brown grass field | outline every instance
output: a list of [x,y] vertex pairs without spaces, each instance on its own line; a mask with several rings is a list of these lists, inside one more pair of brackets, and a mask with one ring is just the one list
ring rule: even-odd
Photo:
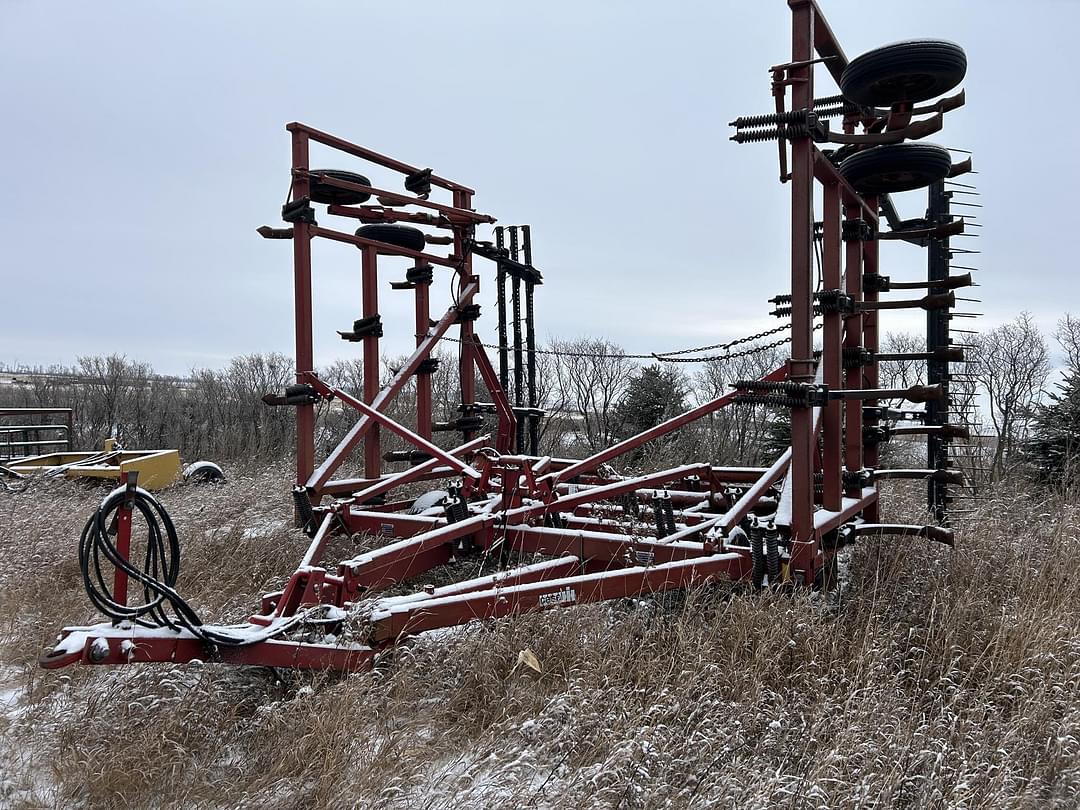
[[[843,588],[836,594],[733,593],[727,588],[555,611],[423,636],[389,654],[373,673],[339,676],[212,665],[37,669],[36,658],[62,625],[95,621],[79,578],[76,543],[80,528],[104,490],[60,481],[0,497],[0,806],[75,808],[551,807],[556,808],[1077,807],[1080,796],[1080,510],[1070,498],[1022,495],[1004,487],[959,529],[955,550],[903,538],[869,541],[850,552]],[[301,556],[307,540],[291,528],[284,469],[237,475],[217,488],[176,487],[161,496],[179,528],[184,551],[179,589],[207,618],[239,621],[252,612],[262,591],[279,585]],[[920,520],[917,508],[897,495],[884,505],[889,517]],[[532,678],[514,664],[525,647],[535,652],[545,672]]]

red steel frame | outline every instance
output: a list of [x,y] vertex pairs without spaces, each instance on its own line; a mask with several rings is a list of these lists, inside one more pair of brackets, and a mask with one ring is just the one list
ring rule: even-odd
[[[481,289],[471,247],[477,225],[496,221],[472,209],[474,190],[432,173],[430,184],[451,196],[450,204],[333,179],[322,182],[379,196],[380,206],[328,206],[328,214],[373,222],[411,222],[450,231],[448,255],[395,247],[304,221],[293,222],[296,381],[357,411],[358,421],[323,461],[315,459],[314,404],[297,405],[296,482],[311,500],[318,528],[300,565],[281,591],[266,595],[250,626],[265,627],[319,604],[350,610],[363,603],[367,636],[358,644],[328,644],[316,639],[276,639],[211,651],[182,632],[103,625],[69,629],[42,664],[214,660],[276,666],[349,669],[369,666],[379,651],[411,634],[485,618],[685,587],[712,580],[746,580],[752,573],[751,549],[732,530],[770,495],[777,500],[776,522],[785,534],[785,582],[809,585],[836,550],[822,539],[851,521],[877,522],[877,489],[843,476],[877,466],[876,450],[862,445],[862,400],[834,399],[791,410],[792,447],[767,469],[725,468],[696,463],[631,478],[616,476],[606,464],[735,401],[732,392],[580,461],[527,456],[514,446],[514,413],[470,321],[458,317]],[[844,369],[843,347],[877,348],[877,312],[825,312],[820,360],[813,355],[813,198],[818,184],[823,198],[822,268],[825,288],[846,291],[856,302],[876,300],[876,293],[862,291],[862,273],[877,273],[877,241],[842,241],[841,222],[862,219],[877,227],[878,200],[856,194],[808,137],[791,139],[791,360],[763,380],[825,384],[830,390],[876,388],[876,365]],[[429,284],[414,285],[416,350],[385,386],[379,387],[379,337],[364,336],[362,400],[323,382],[316,372],[313,350],[311,239],[334,240],[360,248],[362,315],[378,314],[379,258],[391,254],[452,271],[455,305],[431,322]],[[466,414],[476,402],[475,374],[479,373],[497,406],[496,436],[463,433],[460,447],[445,451],[433,443],[430,376],[416,371],[455,324],[458,328],[460,393]],[[814,62],[823,60],[836,78],[847,60],[814,0],[787,0],[793,16],[792,62],[773,69],[778,109],[789,86],[794,110],[814,108]],[[412,595],[371,600],[381,591],[467,554],[510,555],[552,558]],[[420,169],[299,123],[292,123],[292,197],[297,200],[310,196],[309,151],[311,141],[408,177]],[[375,500],[408,483],[455,478],[468,505],[466,515],[402,513],[406,502],[385,504]],[[327,569],[322,556],[332,533],[341,531],[387,537],[393,542]],[[674,506],[675,532],[662,535],[631,520],[620,505],[666,495]],[[383,473],[379,431],[394,432],[431,458],[399,473]],[[412,430],[386,415],[387,407],[414,376],[416,380],[416,427]],[[362,441],[365,478],[333,478]],[[130,511],[120,530],[130,531]],[[127,586],[117,578],[117,594]]]

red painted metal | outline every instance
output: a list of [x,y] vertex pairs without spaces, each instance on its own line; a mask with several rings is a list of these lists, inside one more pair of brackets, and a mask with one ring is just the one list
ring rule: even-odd
[[[294,261],[294,311],[296,382],[302,383],[304,374],[314,370],[312,324],[311,254],[311,225],[301,221],[293,224],[294,236],[292,241]],[[296,484],[303,484],[311,474],[314,464],[314,406],[307,404],[297,407],[296,416],[297,431],[296,458]],[[309,155],[308,132],[295,129],[292,133],[292,192],[295,199],[309,197],[308,165]]]
[[[813,224],[814,146],[809,137],[791,140],[791,256],[791,283],[792,309],[790,378],[795,382],[812,383],[817,363],[813,357]],[[791,408],[792,459],[790,472],[792,552],[790,565],[793,572],[805,582],[813,582],[818,549],[812,522],[814,507],[814,456],[816,445],[810,409],[802,407]],[[792,63],[802,65],[788,70],[794,109],[812,109],[814,96],[813,68],[809,61],[813,58],[815,8],[812,3],[793,3]]]
[[[405,439],[421,450],[428,452],[437,460],[457,471],[474,478],[480,477],[476,470],[415,433],[369,405],[341,390],[325,384],[310,374],[309,379],[315,389],[325,396],[336,398],[365,415],[376,424],[369,434],[366,448],[370,448],[378,424],[386,426],[389,430]],[[373,476],[380,473],[376,470]],[[378,445],[376,441],[375,446],[377,451]]]
[[[863,346],[869,351],[875,354],[879,351],[879,312],[874,309],[862,313]],[[875,275],[879,273],[879,243],[876,239],[863,242],[863,266],[865,275]],[[879,465],[879,451],[876,445],[871,444],[863,448],[863,460],[866,467],[873,469]],[[866,387],[871,389],[878,388],[878,367],[876,363],[870,363],[864,367],[863,372]],[[875,499],[864,511],[864,517],[868,522],[875,523],[879,520],[878,504]],[[875,302],[879,300],[879,293],[875,290],[869,289],[864,291],[863,299],[868,302]],[[867,202],[873,209],[878,210],[878,197],[868,197]],[[862,405],[873,407],[878,404],[877,400],[865,400]]]
[[[67,654],[46,654],[38,660],[42,667],[52,669],[75,663],[91,664],[162,663],[184,664],[196,661],[313,670],[358,670],[370,668],[377,650],[365,645],[352,647],[330,644],[316,644],[286,641],[268,640],[249,646],[233,648],[225,647],[210,650],[198,639],[180,634],[171,635],[151,634],[144,628],[125,629],[99,625],[91,627],[65,628],[62,634],[66,646],[75,646],[72,641],[82,641],[75,651]],[[107,649],[94,645],[100,641],[107,645]]]
[[[844,404],[845,432],[844,461],[845,469],[853,471],[863,469],[863,444],[862,437],[863,419],[861,402]],[[863,252],[862,241],[852,240],[845,245],[845,291],[857,305],[862,300],[863,270],[862,258]],[[845,321],[844,348],[854,352],[862,348],[863,326],[861,310],[856,309]],[[844,388],[863,388],[865,381],[861,363],[852,365],[844,371]],[[860,209],[848,203],[844,209],[846,222],[856,222],[860,220]],[[847,493],[852,495],[852,487]]]
[[[416,395],[417,409],[416,428],[419,435],[429,441],[432,437],[433,405],[432,400],[432,378],[430,373],[416,374]],[[430,285],[426,283],[417,283],[414,290],[415,332],[416,345],[419,350],[429,327],[430,315]],[[415,266],[419,267],[424,264],[418,260]]]
[[531,611],[666,591],[698,584],[739,569],[745,560],[739,554],[716,554],[671,563],[577,576],[519,585],[393,607],[374,614],[376,641],[387,641],[429,630],[463,623],[480,618],[499,618]]
[[[323,177],[326,186],[378,195],[380,206],[327,206],[328,215],[373,222],[404,222],[451,231],[451,237],[431,237],[429,245],[449,245],[446,255],[397,247],[300,220],[293,223],[297,381],[360,412],[358,420],[328,456],[316,466],[313,406],[297,406],[296,474],[318,526],[299,565],[282,589],[263,596],[259,613],[250,619],[253,643],[209,650],[190,633],[131,626],[71,628],[42,665],[208,660],[303,668],[363,669],[381,649],[413,634],[469,621],[687,587],[715,580],[749,580],[754,562],[744,532],[755,511],[781,527],[786,579],[808,585],[836,552],[832,537],[851,536],[860,519],[877,522],[876,447],[862,447],[863,406],[874,402],[844,401],[843,390],[877,390],[877,364],[845,365],[843,350],[878,349],[878,311],[861,311],[859,301],[876,302],[877,292],[863,289],[863,275],[878,273],[878,240],[845,239],[841,223],[863,220],[877,231],[879,199],[858,194],[810,138],[795,132],[780,141],[781,175],[791,183],[791,359],[764,377],[763,391],[816,391],[814,402],[794,396],[779,399],[790,407],[792,446],[766,468],[715,467],[704,461],[626,478],[611,471],[609,463],[737,401],[738,393],[728,393],[581,460],[526,455],[514,444],[516,416],[475,330],[472,304],[482,282],[473,261],[477,225],[495,220],[473,210],[473,189],[305,125],[291,123],[293,200],[308,197],[310,140],[404,176],[407,190],[428,182],[451,202]],[[380,256],[410,257],[416,266],[447,267],[453,306],[432,326],[430,283],[413,283],[415,351],[386,385],[379,389],[379,338],[363,337],[363,397],[353,396],[318,379],[312,354],[311,241],[317,237],[361,248],[361,314],[377,315]],[[815,0],[787,0],[792,14],[791,61],[771,68],[777,111],[783,114],[789,87],[792,111],[813,110],[815,65],[838,77],[848,61]],[[497,417],[495,437],[464,431],[459,447],[447,451],[432,440],[433,405],[430,374],[415,374],[456,324],[461,416],[477,415],[477,374],[492,396]],[[380,592],[466,556],[485,566],[522,555],[555,558],[406,595],[384,597]],[[822,282],[826,291],[844,290],[855,303],[854,311],[824,309],[821,359],[814,356],[814,199],[819,186],[822,194]],[[382,475],[379,428],[388,429],[431,457],[397,473]],[[330,623],[348,621],[365,643],[352,645],[310,643],[321,625],[303,625],[316,610],[331,609]],[[368,535],[387,544],[327,567],[322,557],[336,532]],[[405,485],[445,480],[446,499],[425,514],[409,514],[414,494]],[[385,412],[411,378],[416,380],[415,430]],[[330,479],[364,442],[364,478]],[[127,555],[131,513],[120,512],[118,546]],[[268,631],[302,625],[310,636],[265,638]],[[849,115],[843,124],[848,135],[870,123]],[[891,126],[909,121],[913,110],[898,110]],[[118,572],[113,588],[119,599],[128,585]],[[319,506],[326,495],[346,496]]]
[[[298,122],[293,122],[286,125],[286,130],[292,133],[302,133],[305,138],[325,145],[331,148],[354,156],[404,175],[418,174],[420,168],[327,133]],[[458,190],[472,192],[468,187],[432,173],[429,178],[431,184],[453,191]]]
[[[841,506],[842,491],[844,402],[833,400],[825,405],[823,413],[822,444],[823,509],[837,511]],[[843,288],[841,260],[841,198],[839,186],[827,183],[823,188],[822,273],[825,289],[838,290]],[[843,315],[839,311],[824,313],[821,363],[823,367],[823,382],[831,390],[842,389],[843,365]]]
[[[371,406],[380,411],[390,404],[422,362],[427,359],[439,340],[457,319],[458,306],[450,308],[438,323],[430,329],[411,357],[398,371],[387,385],[372,401]],[[370,417],[364,415],[350,430],[334,450],[311,475],[307,483],[308,489],[318,493],[332,474],[344,461],[374,423]],[[473,282],[463,290],[459,299],[459,306],[467,304],[480,287]],[[304,376],[305,381],[313,374]]]
[[[670,419],[635,436],[629,438],[582,460],[574,463],[551,476],[557,482],[568,481],[584,473],[593,471],[600,466],[626,453],[638,448],[643,444],[666,435],[732,403],[735,397],[735,393],[729,393]],[[786,375],[787,369],[786,365],[769,373],[762,379],[770,381],[782,380]]]
[[[356,502],[363,503],[402,485],[422,480],[432,480],[430,473],[439,467],[440,461],[437,457],[417,465],[405,471],[385,477],[377,483],[357,482],[367,485],[362,489],[353,486],[353,497]],[[453,456],[463,456],[471,451],[479,448],[490,436],[485,434],[449,452]],[[445,468],[443,472],[434,477],[449,477],[453,472],[452,468]]]
[[[119,554],[126,559],[131,558],[132,506],[128,503],[123,503],[117,513],[116,538],[115,545]],[[113,600],[121,605],[128,605],[128,574],[120,568],[115,568],[114,575]],[[120,485],[129,486],[129,473],[125,472],[120,474],[119,481]],[[130,484],[134,485],[136,480],[132,479]]]
[[516,419],[507,396],[500,383],[497,372],[492,365],[483,346],[474,333],[471,340],[472,355],[475,364],[494,401],[498,418],[498,435],[495,449],[501,454],[509,453],[515,436]]
[[471,193],[463,191],[455,191],[455,205],[449,206],[439,204],[409,195],[342,180],[324,175],[320,180],[323,184],[342,189],[367,193],[385,200],[390,204],[415,205],[437,211],[453,223],[460,224],[494,223],[495,219],[487,215],[474,212],[468,206]]
[[[460,325],[459,344],[459,378],[461,407],[466,415],[475,404],[475,348],[473,339],[474,329],[472,320],[463,320]],[[473,275],[471,251],[466,249],[466,241],[468,234],[462,229],[454,229],[453,254],[464,258],[459,269],[458,286],[456,293],[458,302],[462,300],[470,286],[479,286],[479,278]],[[456,207],[467,209],[471,207],[471,192],[459,190],[453,192],[453,200]],[[467,440],[472,437],[472,432],[465,431],[463,437]]]
[[[380,362],[379,337],[377,333],[371,332],[363,337],[363,394],[365,402],[369,404],[374,402],[380,387]],[[374,247],[366,246],[361,249],[362,259],[362,313],[365,318],[376,316],[378,312],[378,296],[377,251]],[[364,449],[364,461],[365,475],[370,478],[380,477],[381,472],[380,433],[378,424],[372,424],[365,438]]]
[[380,253],[405,257],[455,269],[459,263],[453,259],[411,249],[392,245],[322,227],[308,226],[309,233],[314,236],[353,245],[362,248],[374,248]]

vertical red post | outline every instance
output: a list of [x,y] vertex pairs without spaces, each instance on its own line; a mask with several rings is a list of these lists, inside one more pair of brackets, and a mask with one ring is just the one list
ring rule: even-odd
[[[132,506],[125,500],[117,510],[116,547],[119,554],[126,560],[130,559],[132,519]],[[128,605],[128,575],[117,566],[114,570],[114,579],[113,600],[120,605]],[[125,472],[120,474],[119,480],[121,485],[126,487],[129,479],[129,474]]]
[[[823,435],[823,507],[830,511],[840,511],[842,504],[842,443],[843,403],[839,400],[832,400],[824,407],[822,431]],[[823,187],[823,241],[822,256],[824,289],[842,291],[841,245],[842,241],[840,187],[831,182]],[[825,313],[823,320],[823,343],[822,348],[823,382],[831,390],[842,388],[843,366],[843,313]]]
[[[862,417],[862,403],[858,401],[845,402],[845,467],[852,472],[863,469]],[[856,302],[856,308],[863,297],[862,286],[862,259],[864,242],[859,239],[851,239],[846,243],[845,292]],[[844,347],[853,350],[863,348],[863,316],[858,309],[845,319]],[[853,365],[845,371],[845,387],[851,389],[864,389],[863,366]],[[861,211],[857,206],[849,205],[845,207],[845,219],[849,222],[857,222],[861,217]],[[857,495],[857,491],[851,491],[849,495]]]
[[[363,396],[365,404],[372,404],[380,389],[380,371],[379,338],[377,334],[373,333],[363,336]],[[378,314],[378,279],[377,272],[378,254],[377,249],[365,246],[361,248],[362,258],[362,316],[368,318]],[[380,438],[378,425],[372,425],[364,439],[365,476],[369,479],[378,478],[381,474]]]
[[[417,417],[417,434],[429,441],[432,437],[432,383],[430,374],[416,374]],[[430,285],[426,283],[417,283],[415,290],[415,320],[416,346],[421,344],[430,327]],[[424,265],[422,260],[417,260],[416,266]]]
[[[460,324],[460,352],[459,367],[461,398],[463,406],[474,405],[476,397],[475,374],[475,363],[473,355],[472,338],[474,331],[473,322],[466,320]],[[465,239],[472,235],[473,226],[459,226],[454,229],[454,255],[463,259],[458,281],[458,292],[460,295],[473,280],[471,252],[466,250]],[[463,209],[471,210],[471,193],[456,189],[453,193],[453,206]],[[474,432],[464,432],[464,440],[467,441],[474,437]],[[470,415],[467,406],[461,415]]]
[[[876,353],[879,347],[878,311],[873,310],[863,313],[863,344],[867,350]],[[863,243],[864,270],[866,274],[879,274],[879,242],[875,239]],[[867,388],[877,388],[879,384],[878,366],[876,359],[864,368],[864,376]],[[864,448],[864,463],[871,468],[877,468],[879,461],[878,447],[872,445]],[[865,509],[863,515],[866,520],[873,523],[878,521],[878,505],[876,501]],[[867,196],[865,200],[868,207],[876,213],[879,209],[878,196]],[[878,291],[867,290],[863,293],[867,302],[876,302],[879,297]],[[878,400],[865,400],[864,405],[872,407],[879,405]]]
[[[792,265],[791,269],[792,311],[790,376],[794,382],[812,383],[815,375],[815,363],[812,355],[813,305],[813,236],[812,201],[814,186],[812,141],[806,137],[791,140],[792,162],[791,180],[792,188]],[[791,525],[792,537],[791,567],[793,575],[808,583],[813,581],[817,549],[813,525],[813,476],[816,444],[812,408],[791,408],[792,459],[790,471],[792,483]],[[793,16],[792,63],[796,64],[787,71],[792,90],[792,110],[810,110],[813,106],[813,66],[807,63],[813,58],[814,5],[806,0],[788,0]]]
[[[310,231],[307,223],[298,221],[293,224],[295,357],[297,382],[306,382],[305,374],[313,370],[311,267]],[[314,468],[314,406],[309,404],[296,407],[296,484],[305,485]],[[292,130],[292,198],[296,200],[308,197],[310,192],[307,174],[309,159],[309,145],[308,134],[301,130]]]

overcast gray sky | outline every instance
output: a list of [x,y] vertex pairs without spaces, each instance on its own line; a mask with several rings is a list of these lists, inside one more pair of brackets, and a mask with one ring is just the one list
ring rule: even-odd
[[[773,325],[765,299],[788,288],[788,189],[778,184],[775,145],[730,143],[728,120],[771,108],[766,67],[789,59],[790,17],[784,0],[669,2],[155,2],[0,0],[0,94],[7,123],[0,132],[4,161],[2,364],[72,363],[79,354],[121,352],[172,373],[221,364],[236,354],[292,350],[290,244],[259,239],[256,226],[277,223],[288,182],[289,140],[283,125],[297,119],[476,187],[476,206],[505,222],[533,224],[536,261],[547,281],[536,297],[540,336],[606,335],[633,352],[673,349],[735,337]],[[1073,249],[1077,119],[1065,82],[1074,70],[1080,3],[1075,0],[903,0],[821,0],[849,57],[896,39],[931,36],[961,42],[969,55],[968,107],[949,115],[938,142],[975,151],[984,238],[965,240],[980,248],[984,326],[1028,310],[1048,329],[1064,310],[1080,311]],[[340,243],[315,246],[317,360],[324,362],[360,351],[333,334],[359,316],[359,252]],[[402,350],[410,340],[411,297],[382,286],[389,350]],[[900,245],[887,251],[882,271],[902,279],[925,273],[921,249]],[[926,195],[917,191],[896,197],[904,217],[922,215]],[[888,315],[885,329],[919,328],[919,315]],[[481,337],[494,338],[494,306],[486,306]],[[835,92],[821,70],[818,95]],[[400,182],[374,171],[376,185]]]

